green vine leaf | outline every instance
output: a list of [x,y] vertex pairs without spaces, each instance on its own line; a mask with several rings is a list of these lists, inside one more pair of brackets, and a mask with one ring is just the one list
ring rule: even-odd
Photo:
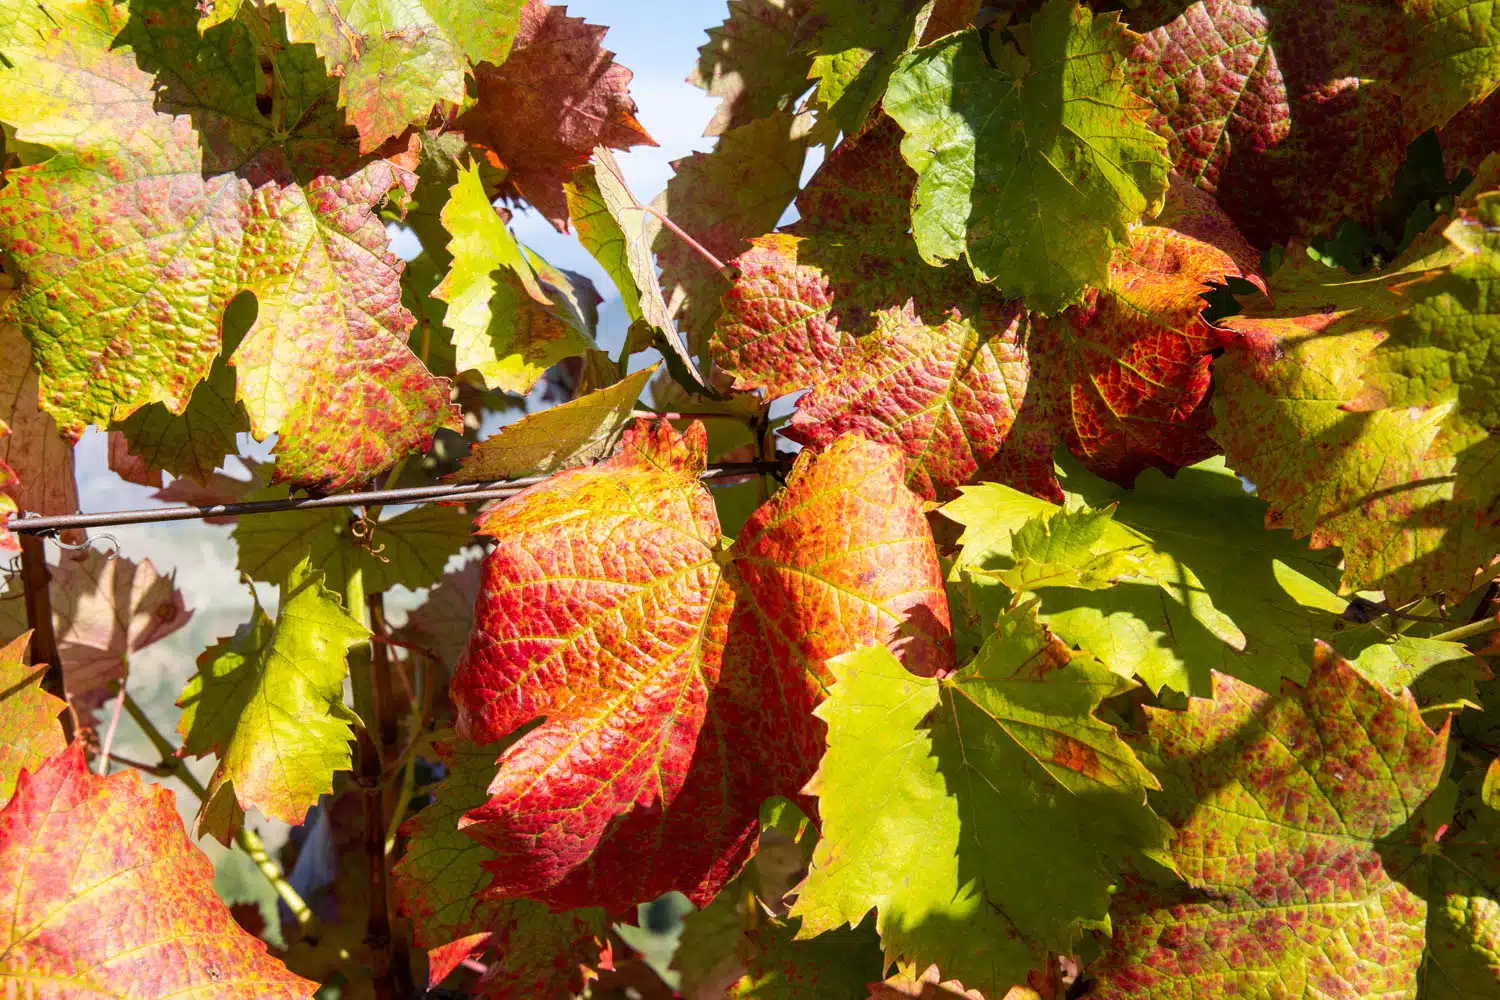
[[227,845],[249,809],[297,825],[322,794],[332,790],[334,772],[350,768],[351,725],[359,721],[343,702],[348,650],[369,638],[369,630],[342,607],[337,596],[323,586],[323,578],[304,557],[283,580],[275,621],[257,606],[251,622],[231,638],[221,640],[199,658],[199,673],[187,683],[177,704],[184,710],[178,725],[188,755],[215,753],[220,757],[197,817],[197,835],[210,835]]
[[1041,313],[1054,313],[1079,300],[1087,286],[1105,284],[1111,248],[1126,242],[1129,226],[1160,211],[1167,186],[1166,144],[1145,125],[1150,106],[1131,90],[1122,71],[1135,35],[1119,26],[1116,15],[1095,15],[1074,0],[1049,0],[1032,19],[1022,42],[991,36],[988,51],[976,28],[950,35],[905,56],[892,76],[884,107],[906,133],[901,152],[919,178],[912,210],[912,233],[924,259],[935,265],[963,257],[981,281],[992,282]]
[[1162,827],[1146,806],[1145,792],[1157,782],[1110,726],[1093,715],[1101,700],[1131,686],[1089,655],[1073,651],[1037,623],[1032,605],[1003,616],[973,661],[944,680],[913,676],[884,649],[864,649],[832,661],[836,681],[818,714],[829,723],[828,749],[812,786],[819,798],[824,832],[790,914],[803,918],[802,935],[858,922],[873,905],[888,963],[934,964],[984,995],[1003,996],[1012,985],[1023,985],[1045,950],[1069,951],[1083,925],[1104,919],[1114,867],[1126,858],[1154,855],[1166,844]]

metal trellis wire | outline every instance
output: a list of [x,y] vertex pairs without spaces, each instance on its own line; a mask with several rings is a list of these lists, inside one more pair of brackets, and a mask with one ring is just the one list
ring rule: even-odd
[[[16,534],[51,538],[61,531],[77,528],[97,528],[136,524],[250,515],[275,512],[376,505],[399,505],[434,502],[462,502],[503,499],[513,496],[550,477],[537,476],[517,479],[343,493],[324,496],[205,505],[187,505],[42,517],[25,515],[11,519],[6,526]],[[786,466],[784,461],[710,462],[701,479],[711,481],[742,476],[784,473]]]

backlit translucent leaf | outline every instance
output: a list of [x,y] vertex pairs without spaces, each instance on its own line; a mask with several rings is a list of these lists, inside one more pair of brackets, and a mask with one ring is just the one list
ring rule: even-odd
[[900,0],[872,5],[853,0],[813,0],[810,18],[820,28],[806,49],[814,56],[808,76],[817,81],[814,103],[832,124],[830,134],[836,131],[848,136],[857,135],[886,90],[898,60],[918,43],[933,6],[931,0]]
[[[1497,550],[1496,531],[1479,516],[1480,504],[1463,493],[1478,482],[1491,498],[1482,463],[1466,464],[1485,453],[1482,440],[1475,451],[1472,413],[1483,413],[1486,380],[1478,376],[1461,398],[1443,367],[1451,361],[1463,365],[1464,344],[1482,341],[1485,279],[1473,284],[1476,265],[1459,246],[1426,243],[1424,238],[1406,261],[1378,280],[1354,280],[1296,253],[1271,282],[1276,304],[1256,304],[1225,322],[1237,335],[1215,367],[1215,435],[1232,467],[1252,481],[1270,506],[1267,523],[1309,537],[1314,547],[1338,545],[1346,556],[1342,591],[1383,590],[1394,604],[1443,590],[1455,597],[1469,591],[1476,569],[1489,563]],[[1437,276],[1411,285],[1410,279],[1435,268]],[[1460,314],[1450,312],[1459,300],[1468,305]],[[1375,346],[1386,337],[1395,342],[1390,349]]]
[[906,131],[901,153],[919,177],[912,213],[912,233],[925,260],[935,264],[964,257],[981,281],[993,282],[1040,312],[1053,313],[1079,300],[1086,286],[1106,282],[1111,248],[1126,242],[1129,225],[1160,210],[1167,185],[1166,144],[1144,125],[1149,106],[1124,82],[1123,65],[1135,36],[1118,25],[1116,14],[1095,15],[1072,0],[1049,0],[1031,20],[1023,48],[992,34],[987,52],[975,28],[945,37],[903,58],[885,96],[885,109]]
[[1464,106],[1486,100],[1500,83],[1500,22],[1489,5],[1466,0],[1402,0],[1400,6],[1404,17],[1400,28],[1409,36],[1409,50],[1399,68],[1399,88],[1407,121],[1407,135],[1416,135],[1429,128],[1445,125]]
[[1494,233],[1500,226],[1500,192],[1487,192],[1476,197],[1463,214],[1443,231],[1446,240],[1460,255],[1450,267],[1400,289],[1407,309],[1388,324],[1389,334],[1377,351],[1367,381],[1381,392],[1383,406],[1453,407],[1446,420],[1447,434],[1440,453],[1453,453],[1457,459],[1455,495],[1489,510],[1500,497],[1500,457],[1490,439],[1500,425],[1500,364],[1491,356],[1493,342],[1500,333],[1500,244]]
[[[125,677],[132,654],[182,629],[192,617],[172,575],[162,576],[149,560],[140,561],[91,549],[64,553],[56,566],[51,568],[50,592],[54,630],[66,674],[68,694],[76,709],[87,716],[113,694],[115,682]],[[0,625],[0,641],[10,641],[27,630],[19,579],[5,592],[17,615]]]
[[[281,107],[287,128],[262,116],[254,102],[262,75],[244,25],[232,21],[199,38],[194,8],[176,0],[155,0],[148,14],[91,0],[6,44],[0,100],[17,135],[59,151],[48,160],[9,172],[0,199],[0,238],[23,279],[10,311],[34,346],[42,404],[68,438],[158,401],[180,413],[220,350],[219,326],[225,306],[240,290],[255,293],[259,315],[231,359],[255,436],[277,435],[278,472],[285,477],[334,487],[365,480],[410,450],[425,448],[436,428],[454,423],[446,382],[431,377],[404,344],[413,319],[399,304],[400,261],[389,253],[375,207],[413,183],[409,173],[387,160],[355,161],[310,48],[279,49],[275,65],[287,87]],[[163,49],[174,55],[154,77],[137,64],[157,65]]]
[[527,416],[501,429],[475,446],[465,458],[459,471],[450,478],[456,481],[504,480],[536,475],[549,475],[577,465],[583,465],[611,453],[656,366],[652,365],[621,380],[616,384]]
[[707,30],[709,40],[699,48],[698,61],[688,81],[721,100],[703,134],[719,135],[779,111],[790,111],[794,101],[812,85],[807,77],[813,59],[797,45],[796,30],[813,5],[811,0],[730,0],[726,21]]
[[[1226,640],[1172,607],[1138,601],[1123,588],[1118,594],[1100,596],[1105,601],[1120,599],[1109,619],[1118,632],[1110,651],[1090,645],[1095,654],[1115,666],[1118,655],[1162,660],[1164,673],[1143,673],[1153,685],[1171,675],[1174,689],[1209,694],[1209,669],[1215,669],[1274,693],[1283,677],[1305,683],[1312,640],[1320,636],[1334,637],[1337,616],[1348,602],[1337,599],[1339,552],[1335,549],[1312,550],[1288,531],[1267,527],[1267,503],[1252,492],[1217,458],[1167,476],[1153,469],[1143,473],[1127,491],[1074,472],[1064,479],[1067,489],[1094,505],[1115,504],[1114,520],[1148,537],[1159,556],[1162,579],[1190,572],[1206,598],[1244,634],[1241,641]],[[1291,570],[1308,586],[1318,588],[1332,606],[1287,586],[1284,570]],[[1054,597],[1081,608],[1090,600]],[[1053,603],[1044,597],[1043,610],[1054,611]],[[1052,626],[1070,635],[1058,622]]]
[[1144,34],[1130,53],[1126,73],[1136,91],[1154,103],[1151,126],[1168,140],[1168,153],[1178,174],[1211,193],[1217,190],[1234,160],[1251,157],[1284,140],[1291,126],[1285,81],[1271,46],[1271,21],[1263,8],[1233,0],[1201,0],[1188,6],[1174,19]]
[[[1206,658],[1221,660],[1247,648],[1247,635],[1214,603],[1222,591],[1206,588],[1190,564],[1137,529],[1111,518],[1092,542],[1054,553],[1068,555],[1076,571],[1094,565],[1110,574],[1124,570],[1118,585],[1091,592],[1073,588],[1039,587],[1041,621],[1068,642],[1080,646],[1122,676],[1139,676],[1154,690],[1166,685],[1182,692],[1204,688],[1206,668],[1198,662]],[[967,623],[982,641],[1010,594],[986,593],[1008,575],[1021,583],[1029,575],[1021,560],[1040,547],[1017,533],[1038,531],[1039,518],[1050,524],[1068,516],[1049,503],[1004,486],[985,484],[963,488],[961,496],[942,507],[943,514],[965,527],[951,581],[972,589],[969,613],[980,620]],[[1214,559],[1205,559],[1213,572]]]
[[470,141],[488,150],[496,165],[506,169],[506,191],[519,194],[564,232],[569,218],[562,185],[586,162],[597,145],[622,150],[637,145],[656,145],[635,118],[636,105],[628,93],[631,71],[614,63],[612,54],[600,46],[606,29],[566,15],[566,7],[528,0],[520,13],[513,46],[504,64],[476,66],[477,101],[457,122]]
[[1084,508],[1071,510],[1064,508],[1049,515],[1032,517],[1012,534],[1012,554],[1014,565],[994,572],[995,578],[1013,591],[1024,593],[1048,587],[1064,587],[1088,590],[1106,589],[1126,578],[1147,576],[1149,570],[1135,547],[1112,547],[1106,538],[1113,511]]
[[740,275],[724,299],[724,311],[717,322],[709,348],[719,368],[734,377],[734,388],[741,390],[763,389],[770,398],[808,387],[832,374],[849,354],[852,346],[830,311],[832,306],[827,280],[817,268],[797,263],[797,237],[775,234],[751,240],[755,247],[735,260]]
[[[1257,246],[1327,234],[1345,218],[1369,224],[1389,191],[1411,140],[1428,129],[1443,126],[1457,110],[1491,92],[1497,79],[1497,31],[1487,4],[1417,1],[1396,3],[1206,0],[1188,5],[1163,0],[1145,0],[1125,16],[1147,35],[1132,50],[1127,71],[1137,90],[1156,105],[1151,127],[1166,138],[1176,170],[1211,193]],[[1458,124],[1460,146],[1468,143],[1476,122]]]
[[[483,747],[449,737],[435,744],[448,773],[438,786],[431,803],[405,823],[401,832],[408,840],[405,856],[392,869],[393,891],[402,913],[413,921],[416,944],[431,951],[461,940],[467,943],[464,951],[490,948],[496,954],[481,984],[483,996],[521,1000],[579,992],[583,985],[579,964],[596,961],[606,925],[603,911],[593,910],[553,914],[532,900],[480,898],[491,876],[480,866],[492,853],[457,829],[462,814],[483,804],[504,741]],[[436,975],[430,979],[434,987],[444,976]]]
[[59,716],[68,707],[62,700],[42,690],[40,685],[46,664],[34,666],[26,664],[26,653],[30,638],[29,631],[0,648],[0,805],[9,800],[21,769],[35,773],[43,761],[66,748]]
[[256,807],[265,815],[298,825],[319,796],[332,790],[333,772],[350,768],[351,722],[357,721],[342,699],[348,649],[369,637],[368,630],[341,607],[336,596],[324,588],[321,577],[304,559],[284,579],[275,621],[257,606],[251,622],[232,637],[222,640],[198,657],[199,672],[186,685],[177,703],[183,710],[178,726],[187,753],[199,757],[211,752],[220,756],[197,821],[198,835],[210,834],[227,844],[243,811]]
[[1458,833],[1450,831],[1430,850],[1414,844],[1404,852],[1412,865],[1402,878],[1427,898],[1426,950],[1418,974],[1420,1000],[1458,1000],[1492,991],[1500,980],[1500,826],[1495,809],[1474,802]]
[[[442,576],[447,559],[471,541],[469,516],[460,508],[435,504],[418,505],[396,516],[372,522],[351,518],[349,510],[333,508],[263,513],[241,519],[232,533],[238,548],[238,569],[251,579],[280,584],[305,558],[324,576],[327,587],[342,594],[355,571],[361,573],[367,594],[400,585],[412,588],[430,586]],[[279,498],[286,494],[281,488],[258,494],[257,499]]]
[[450,270],[431,294],[449,305],[443,321],[453,335],[457,370],[478,370],[486,386],[525,394],[554,363],[594,347],[591,340],[551,314],[552,301],[485,191],[478,166],[460,167],[450,197],[441,212],[442,225],[452,237],[447,249],[452,259]]
[[451,672],[463,650],[472,624],[475,601],[480,588],[480,560],[474,559],[449,572],[429,591],[426,601],[409,614],[407,624],[397,631],[398,638],[416,643],[423,649],[433,653],[442,667]]
[[[465,818],[469,834],[497,851],[492,891],[532,896],[555,906],[604,905],[612,910],[676,887],[703,903],[735,873],[751,847],[762,800],[772,795],[797,796],[821,749],[821,725],[809,713],[821,693],[825,658],[870,641],[892,642],[911,667],[930,674],[952,663],[935,552],[917,501],[902,485],[901,457],[891,449],[851,437],[820,455],[801,458],[783,494],[752,516],[727,554],[715,556],[721,539],[710,496],[698,480],[707,439],[699,423],[680,439],[666,424],[627,431],[620,453],[599,465],[564,472],[487,512],[478,529],[494,538],[469,644],[453,685],[460,729],[481,740],[503,735],[538,715],[547,719],[503,754],[488,803]],[[587,808],[571,806],[586,789]]]
[[[185,409],[178,415],[159,402],[146,405],[112,427],[123,438],[132,454],[158,475],[162,470],[177,478],[191,477],[201,483],[207,482],[228,456],[238,454],[237,435],[251,430],[246,410],[236,399],[236,376],[222,355],[214,360],[206,379],[195,387]],[[255,316],[254,301],[248,296],[240,296],[231,302],[224,315],[225,342],[236,344]]]
[[339,79],[339,102],[359,132],[361,151],[370,151],[411,124],[422,124],[439,101],[457,105],[465,101],[465,75],[469,61],[503,64],[515,37],[523,0],[374,0],[274,0],[286,16],[289,40],[313,43],[331,75]]
[[1053,319],[1037,319],[1027,342],[1033,374],[1010,437],[988,471],[992,477],[1054,500],[1062,496],[1050,469],[1055,445],[1063,443],[1092,471],[1124,486],[1147,467],[1171,470],[1199,462],[1218,451],[1208,434],[1212,413],[1203,403],[1209,387],[1209,361],[1222,335],[1201,318],[1203,291],[1243,271],[1226,252],[1169,228],[1150,226],[1131,231],[1128,244],[1114,251],[1103,286],[1084,292],[1082,304]]
[[83,743],[77,742],[19,781],[14,797],[0,812],[0,892],[8,901],[6,918],[0,922],[0,975],[21,995],[43,997],[107,996],[133,1000],[189,995],[207,1000],[234,1000],[249,995],[275,1000],[312,997],[319,985],[294,975],[266,954],[266,944],[241,930],[213,889],[213,865],[184,835],[171,792],[164,787],[144,785],[134,770],[100,778],[87,772]]
[[[651,204],[722,261],[747,252],[748,241],[772,230],[797,195],[808,143],[809,115],[779,111],[726,131],[709,153],[694,153],[673,162],[674,176]],[[720,309],[720,296],[731,287],[727,279],[675,233],[661,226],[652,241],[662,270],[662,286],[677,323],[694,355],[702,355]]]
[[1288,686],[1281,695],[1264,693],[1217,674],[1214,700],[1191,699],[1185,712],[1147,708],[1150,742],[1164,790],[1152,802],[1174,829],[1170,854],[1186,886],[1138,886],[1118,900],[1113,911],[1114,938],[1095,971],[1101,998],[1167,998],[1184,994],[1318,996],[1353,1000],[1371,996],[1414,997],[1429,908],[1399,857],[1412,835],[1409,825],[1443,773],[1447,732],[1434,733],[1424,724],[1409,693],[1394,697],[1361,677],[1329,648],[1320,645],[1307,687]]
[[1145,791],[1157,783],[1110,726],[1092,715],[1101,699],[1129,688],[1129,682],[1045,632],[1028,606],[1003,617],[972,663],[942,681],[908,674],[884,649],[868,649],[833,661],[837,682],[817,714],[829,723],[829,749],[814,780],[824,830],[791,913],[803,917],[803,935],[857,921],[874,905],[887,961],[937,966],[987,996],[1002,996],[1038,963],[1037,948],[1068,952],[1083,922],[1101,920],[1108,906],[1112,874],[1121,859],[1160,848],[1164,835],[1145,804]]
[[617,162],[605,146],[594,150],[594,162],[579,169],[565,188],[570,215],[581,242],[606,270],[621,295],[628,317],[633,321],[642,321],[660,331],[685,365],[692,366],[685,347],[665,301],[650,247],[659,225],[631,193]]
[[1028,370],[1019,335],[1025,323],[1018,314],[1005,327],[997,316],[986,337],[967,321],[951,317],[939,325],[928,325],[916,316],[910,300],[904,309],[878,313],[876,331],[860,340],[855,351],[836,355],[842,363],[825,371],[810,393],[800,399],[785,436],[805,445],[824,448],[845,431],[901,447],[907,456],[908,485],[923,498],[946,500],[999,450],[1023,398]]
[[[17,324],[0,321],[0,422],[9,426],[10,435],[0,435],[0,462],[8,466],[15,477],[3,489],[20,509],[44,515],[74,514],[78,506],[72,447],[59,433],[52,417],[38,406],[38,375],[32,364],[32,349]],[[0,276],[0,311],[10,296],[8,277]],[[84,540],[82,531],[63,532],[64,540],[74,545]]]

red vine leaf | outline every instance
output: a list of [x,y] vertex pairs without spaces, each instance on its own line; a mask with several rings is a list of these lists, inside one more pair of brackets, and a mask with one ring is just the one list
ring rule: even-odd
[[502,65],[481,64],[473,69],[478,91],[476,103],[457,120],[471,142],[488,150],[494,165],[506,169],[505,192],[523,197],[562,231],[567,231],[568,213],[563,187],[577,168],[587,163],[596,145],[624,151],[634,145],[657,145],[635,118],[636,105],[627,92],[632,72],[613,62],[613,55],[600,45],[607,29],[566,16],[566,8],[532,0],[522,9],[511,53]]
[[[809,140],[810,115],[778,111],[725,132],[709,153],[694,153],[673,162],[674,176],[651,204],[722,261],[745,252],[749,240],[773,229],[796,196]],[[693,353],[702,354],[720,310],[720,299],[730,282],[677,234],[661,226],[652,243],[662,270],[662,288]]]
[[798,263],[797,237],[777,234],[752,239],[753,248],[734,260],[740,275],[723,300],[723,310],[709,346],[719,368],[733,376],[735,390],[763,389],[772,398],[805,388],[825,377],[841,364],[852,346],[838,327],[837,319],[830,314],[832,303],[826,278],[819,269]]
[[180,995],[225,1000],[251,995],[270,1000],[312,997],[319,985],[292,974],[267,954],[267,945],[241,930],[213,889],[213,864],[186,838],[170,790],[143,784],[134,770],[103,778],[88,773],[82,742],[76,742],[32,773],[23,773],[9,802],[0,813],[0,893],[7,901],[8,918],[0,922],[0,974],[24,994],[60,996],[100,995],[143,1000]]
[[1175,170],[1213,194],[1255,245],[1264,246],[1298,235],[1312,236],[1331,230],[1341,219],[1368,220],[1390,187],[1412,134],[1396,89],[1371,83],[1390,80],[1400,69],[1387,50],[1407,44],[1417,28],[1400,20],[1396,5],[1313,4],[1292,0],[1253,4],[1240,0],[1201,0],[1186,8],[1156,0],[1129,15],[1133,24],[1152,27],[1131,54],[1128,71],[1137,90],[1157,106],[1151,126],[1168,140]]
[[1085,302],[1052,319],[1036,318],[1028,343],[1033,376],[1013,432],[992,467],[998,479],[1060,503],[1063,496],[1052,472],[1051,454],[1057,443],[1066,444],[1093,472],[1125,486],[1149,466],[1170,471],[1208,458],[1218,450],[1207,434],[1213,418],[1203,402],[1209,389],[1209,359],[1222,338],[1200,315],[1204,304],[1199,294],[1242,270],[1225,251],[1163,227],[1140,227],[1132,232],[1130,246],[1114,253],[1107,287],[1086,292]]
[[1211,995],[1236,995],[1263,989],[1268,980],[1291,977],[1298,985],[1294,992],[1344,998],[1412,994],[1424,945],[1427,904],[1408,882],[1401,854],[1418,852],[1401,834],[1443,775],[1448,733],[1428,729],[1409,691],[1395,697],[1364,678],[1329,647],[1319,643],[1307,687],[1288,684],[1275,696],[1216,672],[1213,700],[1190,698],[1186,712],[1147,708],[1150,743],[1164,766],[1157,768],[1164,789],[1152,803],[1175,829],[1169,854],[1188,885],[1136,888],[1115,901],[1113,941],[1095,970],[1100,1000],[1172,996],[1187,988]]
[[561,474],[484,514],[477,530],[494,537],[470,640],[453,685],[461,732],[477,740],[497,739],[539,715],[547,719],[504,752],[486,804],[464,818],[468,834],[497,853],[490,892],[531,896],[557,907],[602,905],[615,910],[676,887],[702,903],[736,872],[752,846],[761,801],[772,794],[797,796],[821,753],[822,725],[809,714],[821,694],[825,658],[867,642],[889,641],[911,667],[929,674],[952,664],[946,602],[928,528],[916,498],[904,488],[899,452],[858,438],[843,438],[821,456],[802,457],[783,494],[752,516],[725,557],[711,498],[696,478],[704,463],[705,432],[696,422],[681,438],[666,423],[629,430],[618,454],[603,464]]
[[1024,396],[1028,370],[1024,350],[1017,341],[1025,321],[1017,308],[1007,326],[998,318],[987,326],[1000,332],[983,336],[956,312],[939,325],[924,324],[909,301],[905,308],[877,313],[877,328],[799,403],[791,424],[783,433],[796,442],[822,449],[846,431],[901,447],[907,456],[908,486],[925,499],[947,500],[999,451]]

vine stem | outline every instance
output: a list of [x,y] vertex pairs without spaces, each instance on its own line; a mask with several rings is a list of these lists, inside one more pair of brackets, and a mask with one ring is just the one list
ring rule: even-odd
[[[389,901],[389,876],[385,843],[388,792],[383,779],[382,748],[389,728],[391,742],[395,743],[395,718],[391,695],[389,649],[384,642],[370,641],[362,658],[350,657],[352,687],[355,695],[356,711],[364,722],[355,728],[357,751],[355,777],[363,799],[363,848],[366,864],[367,892],[367,918],[364,942],[368,950],[372,982],[377,1000],[405,1000],[414,992],[408,944],[393,938]],[[379,592],[365,594],[361,571],[350,575],[345,595],[346,609],[364,619],[374,641],[385,634],[383,598]]]
[[66,743],[73,743],[78,727],[77,717],[66,689],[66,680],[54,629],[49,590],[50,572],[47,566],[43,540],[38,537],[21,535],[21,572],[28,628],[32,631],[31,652],[33,661],[47,664],[41,683],[42,689],[65,702],[67,709],[59,717]]
[[1459,642],[1500,629],[1500,617],[1493,617],[1466,624],[1429,637],[1431,640]]
[[[299,927],[305,932],[312,926],[313,915],[307,903],[287,880],[279,864],[271,857],[259,835],[242,823],[233,841],[252,861],[293,915]],[[207,790],[188,768],[179,751],[157,728],[128,693],[123,696],[124,709],[153,745],[161,757],[161,763],[154,768],[141,768],[164,777],[176,777],[200,802],[207,801]],[[135,763],[115,756],[120,763]]]
[[686,243],[727,280],[734,281],[734,271],[699,242],[683,230],[665,214],[649,205],[636,204],[632,207],[655,218]]

